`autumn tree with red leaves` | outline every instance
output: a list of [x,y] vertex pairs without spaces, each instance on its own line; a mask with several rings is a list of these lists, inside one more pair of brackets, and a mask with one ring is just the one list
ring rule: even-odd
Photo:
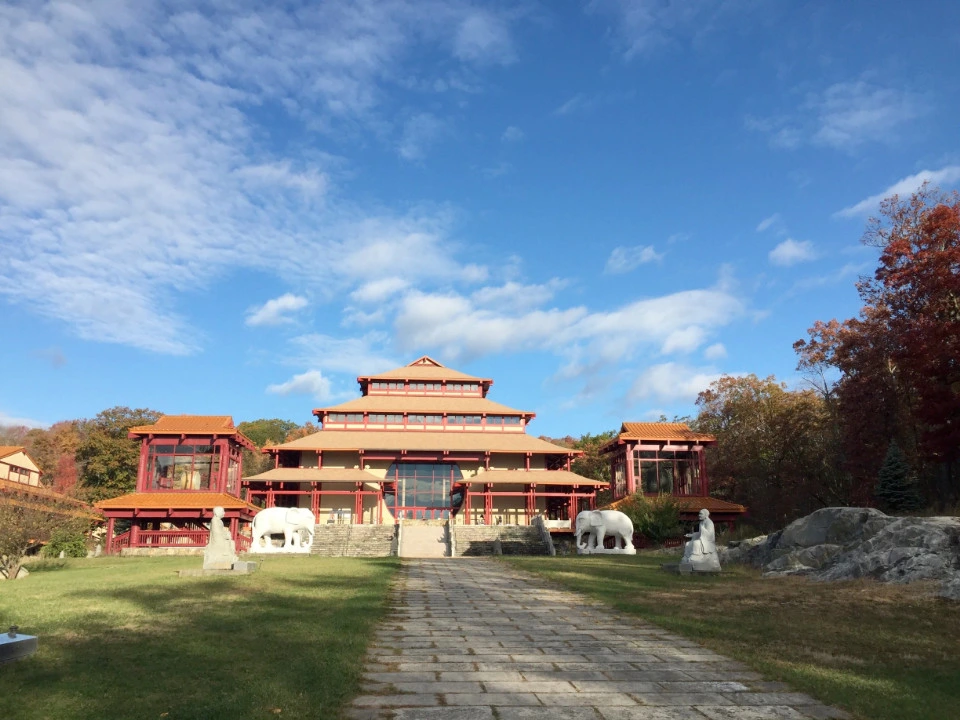
[[954,506],[960,499],[960,282],[960,194],[946,195],[925,185],[906,201],[894,196],[881,203],[879,218],[870,219],[863,241],[882,250],[875,275],[857,284],[864,305],[858,318],[843,321],[818,322],[809,330],[809,338],[793,345],[800,356],[799,368],[822,378],[825,367],[840,371],[836,384],[827,388],[838,404],[846,464],[864,492],[872,489],[890,441],[897,442],[920,472],[926,494],[940,508]]

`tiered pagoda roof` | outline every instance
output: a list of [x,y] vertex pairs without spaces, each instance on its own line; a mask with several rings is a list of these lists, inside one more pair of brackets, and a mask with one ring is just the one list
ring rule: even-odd
[[229,437],[251,450],[255,450],[257,446],[237,429],[231,416],[205,416],[181,414],[182,415],[163,415],[152,425],[135,426],[129,429],[127,437],[134,438],[144,436],[202,436]]

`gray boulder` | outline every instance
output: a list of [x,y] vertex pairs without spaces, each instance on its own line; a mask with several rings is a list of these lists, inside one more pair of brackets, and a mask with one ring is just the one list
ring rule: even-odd
[[917,517],[890,517],[874,509],[862,508],[824,508],[794,522],[780,532],[731,545],[721,553],[721,562],[739,562],[762,568],[765,576],[805,575],[818,580],[844,580],[869,576],[883,582],[905,583],[920,580],[938,580],[942,582],[942,596],[960,600],[960,518],[948,517],[921,518]]

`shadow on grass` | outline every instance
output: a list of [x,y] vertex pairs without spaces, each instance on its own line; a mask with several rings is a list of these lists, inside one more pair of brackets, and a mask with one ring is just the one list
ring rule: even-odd
[[353,560],[348,563],[318,560],[310,562],[266,562],[262,571],[250,575],[175,579],[170,562],[154,563],[158,571],[124,581],[115,577],[113,587],[99,585],[90,577],[78,579],[80,584],[44,599],[58,606],[33,611],[42,650],[32,659],[0,669],[0,717],[69,719],[74,718],[334,718],[343,703],[357,693],[365,648],[384,609],[389,582],[398,563],[390,560]]
[[955,651],[960,629],[958,604],[933,597],[931,585],[886,585],[867,580],[832,583],[814,582],[802,577],[765,579],[751,569],[731,565],[717,577],[683,577],[658,570],[660,564],[670,559],[639,555],[633,558],[524,558],[507,562],[701,643],[714,650],[743,661],[773,679],[784,681],[831,704],[838,704],[866,719],[909,720],[955,717],[960,706],[960,658]]

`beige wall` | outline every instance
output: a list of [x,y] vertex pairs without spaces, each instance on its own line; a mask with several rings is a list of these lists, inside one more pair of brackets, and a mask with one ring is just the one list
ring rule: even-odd
[[[23,452],[17,452],[3,458],[0,462],[0,479],[13,480],[35,486],[40,486],[40,473],[39,469],[33,461]],[[14,473],[11,478],[11,466],[30,471],[29,475],[25,476],[19,473]]]

